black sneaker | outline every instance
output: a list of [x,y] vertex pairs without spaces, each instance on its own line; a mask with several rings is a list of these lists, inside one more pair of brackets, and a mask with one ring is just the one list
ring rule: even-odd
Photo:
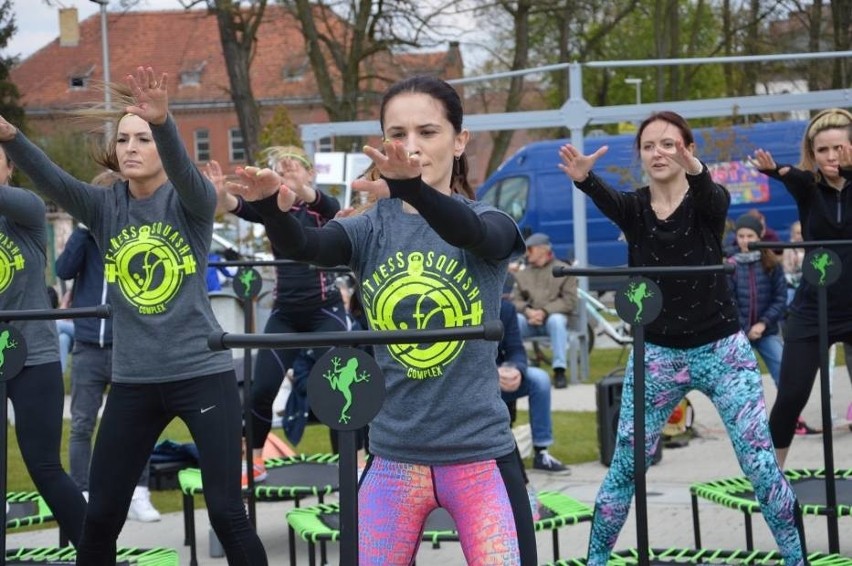
[[556,472],[566,474],[570,474],[570,469],[557,459],[551,455],[547,450],[541,450],[535,454],[533,461],[533,468],[536,469],[551,472]]
[[554,381],[554,387],[557,389],[562,389],[567,388],[568,384],[567,377],[563,368],[556,368],[553,375]]

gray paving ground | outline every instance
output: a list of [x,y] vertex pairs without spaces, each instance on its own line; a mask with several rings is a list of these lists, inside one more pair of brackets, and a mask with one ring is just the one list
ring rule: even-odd
[[[700,435],[683,448],[665,450],[662,462],[652,468],[647,478],[649,526],[649,539],[652,547],[693,547],[692,517],[688,487],[691,483],[741,475],[725,431],[713,407],[703,395],[692,393],[690,397],[696,412],[695,426]],[[178,548],[182,565],[189,564],[189,551],[183,544],[183,524],[181,513],[174,513],[153,524],[127,523],[121,536],[120,545],[141,547],[164,546]],[[733,549],[745,547],[742,514],[702,501],[700,507],[703,547],[708,548]],[[540,490],[559,490],[591,505],[607,468],[596,462],[573,466],[570,476],[556,476],[534,471],[530,473],[532,482]],[[258,529],[266,548],[271,564],[287,564],[287,531],[283,517],[291,505],[286,503],[258,504]],[[553,410],[595,411],[595,387],[590,385],[573,385],[567,389],[554,391]],[[790,468],[813,468],[822,466],[823,457],[822,436],[796,437],[788,462]],[[436,550],[424,544],[416,560],[419,565],[457,566],[465,564],[458,545],[449,543]],[[584,556],[590,528],[587,523],[562,529],[559,536],[562,557]],[[852,468],[852,433],[845,423],[834,428],[833,451],[837,468]],[[844,369],[838,369],[833,382],[832,409],[837,416],[845,416],[847,407],[852,400],[852,387]],[[7,548],[54,545],[58,539],[56,529],[8,535]],[[806,517],[805,521],[809,550],[828,552],[826,522],[824,518]],[[203,510],[195,514],[201,540],[199,559],[200,566],[224,566],[226,560],[209,558],[207,539],[207,519]],[[756,549],[773,550],[775,545],[761,517],[753,520]],[[852,557],[852,516],[840,519],[841,553]],[[615,548],[634,548],[636,541],[635,518],[632,512]],[[821,421],[817,388],[802,415],[814,425]],[[550,533],[539,534],[539,556],[542,563],[552,558]],[[774,397],[774,385],[764,376],[769,407]],[[305,544],[298,540],[299,563],[307,564]],[[331,564],[337,564],[337,548],[332,548],[330,554]],[[560,444],[570,444],[570,439],[556,439]]]

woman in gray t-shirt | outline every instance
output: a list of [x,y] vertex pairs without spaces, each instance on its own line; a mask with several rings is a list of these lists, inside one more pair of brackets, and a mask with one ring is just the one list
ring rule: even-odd
[[[9,321],[20,332],[26,344],[27,354],[23,369],[7,383],[7,394],[15,410],[15,429],[23,460],[37,489],[54,513],[60,526],[73,544],[79,543],[85,512],[85,501],[74,483],[61,466],[60,453],[64,393],[55,321],[50,320],[37,321]],[[3,276],[0,280],[0,311],[47,309],[51,308],[44,280],[46,257],[47,231],[44,202],[37,196],[23,189],[6,186],[12,174],[12,164],[4,150],[0,149],[0,262],[4,263]],[[13,340],[3,340],[0,353],[11,357],[17,346]]]
[[[255,203],[265,220],[269,238],[286,256],[324,266],[348,264],[359,279],[361,296],[371,330],[430,329],[477,325],[499,318],[499,300],[510,256],[524,250],[523,239],[510,216],[476,201],[466,179],[467,165],[464,153],[469,134],[462,127],[462,102],[453,88],[439,78],[418,76],[394,84],[384,96],[380,116],[384,138],[383,150],[364,148],[383,178],[352,184],[356,190],[368,190],[386,197],[362,214],[334,221],[319,229],[305,229],[288,213],[295,197],[287,181],[268,169],[247,168],[241,171],[244,182],[232,184],[230,189]],[[436,507],[444,507],[454,518],[468,563],[536,564],[536,553],[532,517],[506,407],[500,396],[496,363],[496,343],[482,341],[456,341],[437,344],[397,344],[375,348],[375,357],[385,375],[387,396],[382,409],[370,425],[370,450],[372,455],[359,486],[359,559],[361,564],[409,564],[415,555],[426,516]]]
[[125,520],[137,480],[161,431],[176,417],[185,422],[198,448],[208,514],[231,565],[264,566],[267,562],[264,549],[245,513],[240,490],[241,408],[231,353],[209,351],[207,337],[219,329],[207,296],[206,271],[216,203],[215,190],[190,160],[168,111],[167,75],[156,78],[152,68],[138,68],[135,76],[128,76],[129,94],[115,91],[112,99],[125,104],[114,125],[112,141],[96,161],[125,178],[106,189],[77,180],[58,167],[13,126],[0,117],[0,141],[19,166],[33,180],[37,189],[87,225],[102,251],[113,314],[113,378],[93,452],[90,475],[90,498],[76,564],[114,564],[117,538]]

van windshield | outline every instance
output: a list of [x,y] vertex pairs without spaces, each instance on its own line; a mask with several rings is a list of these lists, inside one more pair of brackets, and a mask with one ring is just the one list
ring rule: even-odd
[[527,197],[529,190],[529,179],[525,175],[503,179],[494,184],[487,192],[480,196],[479,201],[489,204],[509,214],[518,223],[525,214],[527,206]]

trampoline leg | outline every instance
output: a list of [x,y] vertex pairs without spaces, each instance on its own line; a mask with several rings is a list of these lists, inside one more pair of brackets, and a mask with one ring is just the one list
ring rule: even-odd
[[807,557],[808,555],[806,543],[806,539],[804,527],[802,510],[797,501],[794,518],[795,517],[796,526],[799,533],[801,546],[803,555]]
[[190,551],[190,566],[198,566],[197,555],[197,540],[194,519],[194,496],[190,494],[184,494],[183,500],[184,504],[184,513],[186,533],[186,537],[189,541]]
[[[292,526],[288,524],[289,551],[290,565],[295,566],[296,562],[295,531]],[[313,556],[313,543],[309,543],[310,545],[310,550],[309,554],[311,561],[312,565],[314,561]]]
[[559,550],[558,529],[553,528],[552,532],[553,552],[553,558],[554,562],[558,561],[560,552]]
[[693,523],[694,541],[695,549],[701,549],[700,522],[698,507],[698,499],[695,493],[691,493],[691,502]]
[[[314,542],[308,541],[308,548],[309,566],[315,566],[316,562],[315,551],[316,550]],[[294,564],[296,563],[291,563]]]
[[746,549],[750,551],[754,550],[753,536],[752,525],[752,518],[750,513],[744,513],[745,523],[746,545]]
[[64,531],[60,528],[59,531],[59,546],[60,548],[65,547],[70,545],[70,542],[68,537]]

